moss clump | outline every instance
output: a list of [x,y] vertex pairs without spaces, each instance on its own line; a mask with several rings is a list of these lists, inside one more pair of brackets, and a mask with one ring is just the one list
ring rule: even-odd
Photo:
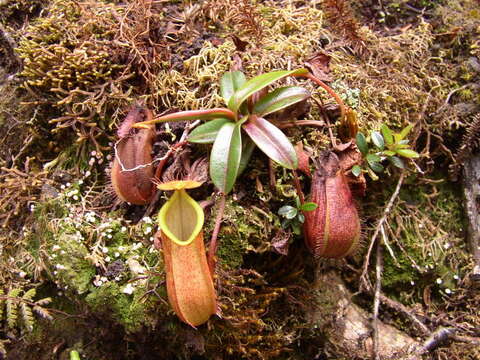
[[[50,122],[61,128],[77,124],[78,131],[83,133],[82,129],[96,127],[104,128],[112,125],[110,115],[115,106],[120,106],[128,100],[127,89],[121,79],[125,67],[119,62],[117,46],[112,44],[116,20],[122,9],[112,4],[100,2],[77,2],[69,0],[54,0],[48,8],[47,16],[39,18],[29,25],[19,43],[17,51],[24,62],[24,67],[20,75],[25,81],[24,86],[36,93],[37,99],[30,104],[35,105],[47,105],[56,110],[57,119],[50,118]],[[111,54],[117,52],[117,57]]]
[[10,26],[14,25],[21,26],[26,19],[36,16],[45,5],[48,4],[48,1],[36,0],[2,0],[0,3],[0,22]]
[[387,227],[393,256],[387,251],[384,256],[384,271],[382,279],[382,286],[394,297],[399,288],[410,289],[414,290],[402,292],[403,300],[407,302],[414,302],[422,298],[424,289],[428,288],[437,292],[451,294],[456,290],[468,264],[468,258],[465,254],[462,208],[458,199],[460,195],[456,193],[452,185],[445,182],[441,179],[422,186],[414,185],[417,181],[411,178],[412,186],[407,185],[400,191],[400,202],[394,210],[390,221]]
[[[269,249],[274,232],[278,227],[280,223],[278,217],[267,210],[263,210],[255,206],[244,206],[228,198],[225,209],[225,214],[222,227],[219,236],[220,245],[217,253],[220,263],[231,269],[239,268],[243,262],[243,256],[251,251],[258,252],[263,252]],[[207,234],[214,225],[214,216],[207,225]],[[215,210],[211,213],[215,214]]]
[[115,321],[124,326],[127,332],[137,332],[144,326],[148,326],[152,327],[156,322],[154,317],[147,315],[152,304],[144,303],[140,301],[142,296],[141,291],[137,291],[135,295],[129,295],[122,292],[122,288],[119,284],[111,282],[100,287],[93,289],[89,293],[85,298],[85,302],[91,307],[94,312],[105,314],[110,314]]
[[[162,281],[162,261],[147,239],[144,245],[140,239],[153,235],[153,221],[147,217],[131,230],[120,222],[117,213],[103,214],[84,210],[87,205],[86,196],[92,189],[76,181],[63,189],[55,199],[35,204],[35,214],[37,227],[34,231],[25,233],[28,243],[27,251],[33,260],[38,274],[46,273],[64,295],[77,301],[83,301],[90,306],[92,311],[110,314],[113,320],[124,327],[127,332],[136,332],[143,326],[152,327],[156,324],[159,307],[166,314],[165,300],[166,294],[163,288],[157,291],[157,287]],[[161,271],[155,276],[149,274],[154,271]],[[139,236],[132,236],[130,230]]]

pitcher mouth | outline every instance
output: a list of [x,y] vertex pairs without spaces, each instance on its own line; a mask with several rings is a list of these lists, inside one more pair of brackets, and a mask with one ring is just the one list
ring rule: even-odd
[[[161,231],[171,240],[178,245],[185,246],[190,244],[202,230],[204,223],[204,215],[203,210],[197,202],[187,194],[184,187],[176,190],[173,195],[162,207],[159,214],[159,223]],[[199,185],[193,187],[201,186]]]
[[174,190],[191,189],[199,187],[202,185],[202,182],[197,181],[193,180],[172,180],[172,181],[157,183],[156,185],[159,190],[163,190],[165,191],[170,190]]

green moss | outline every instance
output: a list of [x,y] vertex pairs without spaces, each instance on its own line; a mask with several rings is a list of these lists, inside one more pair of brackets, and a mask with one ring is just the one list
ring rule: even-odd
[[[270,248],[270,240],[272,239],[274,230],[279,227],[279,221],[277,216],[273,214],[268,210],[263,210],[254,206],[244,206],[233,200],[228,199],[226,204],[223,224],[219,236],[220,243],[217,254],[220,262],[228,268],[239,268],[243,262],[243,256],[250,251],[263,252]],[[206,233],[210,233],[210,229],[213,228],[214,217],[212,217],[207,227]],[[217,213],[214,210],[213,214]]]
[[91,306],[94,311],[101,313],[111,313],[114,320],[123,325],[128,332],[135,332],[140,330],[142,326],[146,325],[149,321],[146,316],[146,306],[138,301],[138,295],[129,295],[122,293],[121,288],[117,283],[109,283],[94,289],[85,298],[86,303]]
[[[400,203],[394,210],[389,225],[390,229],[389,244],[395,257],[386,249],[384,255],[384,270],[382,278],[382,285],[393,297],[403,293],[403,300],[409,302],[420,301],[423,295],[423,291],[427,286],[439,294],[448,291],[454,291],[458,286],[458,279],[463,276],[464,268],[468,262],[465,250],[463,231],[464,227],[461,203],[461,195],[453,185],[446,182],[435,183],[419,186],[413,176],[402,189],[400,193]],[[406,289],[400,293],[398,289]]]

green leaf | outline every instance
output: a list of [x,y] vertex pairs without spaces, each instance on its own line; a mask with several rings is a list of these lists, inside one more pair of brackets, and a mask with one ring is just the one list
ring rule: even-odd
[[381,160],[380,156],[376,154],[368,154],[366,157],[367,162],[380,162]]
[[290,169],[296,169],[298,165],[298,161],[294,147],[280,129],[275,126],[263,118],[251,115],[248,120],[243,126],[244,129],[257,146],[270,158],[284,167]]
[[365,137],[362,133],[358,132],[356,136],[356,143],[358,148],[364,157],[365,156],[366,156],[368,152],[368,145]]
[[369,163],[369,166],[374,172],[379,173],[383,172],[384,168],[380,163],[376,162],[371,162],[373,163]]
[[304,204],[300,206],[300,210],[305,211],[311,211],[315,210],[318,206],[316,203],[312,202],[305,202]]
[[301,234],[301,227],[299,223],[294,221],[294,222],[291,223],[291,227],[293,231],[294,234],[298,236],[299,235]]
[[409,148],[409,145],[407,144],[396,143],[392,148],[393,151],[397,152],[398,149],[405,149]]
[[303,224],[305,220],[305,218],[304,214],[300,213],[298,213],[297,218],[299,222]]
[[207,122],[195,128],[190,134],[187,139],[190,142],[195,143],[208,144],[214,142],[220,129],[225,123],[230,122],[230,119],[221,118],[219,119],[215,119]]
[[237,90],[243,86],[246,81],[245,75],[240,71],[234,71],[232,72],[228,72],[223,75],[220,81],[220,91],[221,95],[224,99],[225,103],[228,104],[231,97]]
[[377,131],[373,131],[371,134],[372,141],[376,147],[380,150],[383,150],[384,148],[385,143],[382,135]]
[[399,140],[403,140],[408,134],[410,132],[414,125],[412,124],[411,124],[402,129],[402,130],[399,135]]
[[240,163],[242,145],[240,129],[240,123],[235,123],[227,122],[221,128],[213,145],[210,160],[210,176],[213,182],[219,190],[225,194],[227,194],[231,191],[236,180]]
[[386,156],[393,156],[397,153],[394,151],[390,150],[387,150],[383,151],[383,154]]
[[294,197],[295,201],[295,204],[296,208],[300,208],[301,206],[300,200],[298,196],[296,196]]
[[252,154],[256,146],[254,142],[248,137],[243,137],[242,135],[242,151],[240,163],[238,172],[237,176],[238,176],[243,173],[250,160]]
[[396,156],[391,156],[387,158],[389,159],[389,161],[395,166],[399,168],[404,169],[405,167],[405,165],[402,159],[401,159]]
[[309,91],[301,87],[290,86],[278,88],[267,94],[254,104],[253,113],[260,116],[264,116],[271,113],[278,111],[306,99],[311,95]]
[[239,89],[232,95],[228,103],[228,108],[236,113],[244,101],[256,92],[266,87],[279,80],[288,76],[292,76],[304,74],[308,73],[307,69],[303,68],[299,69],[288,71],[283,70],[266,73],[255,77],[249,80]]
[[292,219],[296,217],[298,213],[298,209],[289,205],[288,205],[281,207],[278,211],[278,213],[279,215],[284,217],[287,219]]
[[354,165],[351,170],[352,174],[357,177],[362,173],[362,170],[360,166],[358,165]]
[[366,157],[366,159],[371,169],[376,172],[382,172],[384,168],[383,167],[380,163],[381,159],[378,155],[374,154],[368,154]]
[[393,135],[391,130],[386,124],[382,124],[381,128],[380,129],[381,131],[386,144],[389,145],[393,145],[394,141],[393,139]]
[[417,158],[420,156],[416,151],[409,149],[399,149],[395,151],[397,152],[397,154],[404,157],[409,158]]
[[71,352],[70,350],[70,360],[81,360],[80,355],[76,350],[72,350]]

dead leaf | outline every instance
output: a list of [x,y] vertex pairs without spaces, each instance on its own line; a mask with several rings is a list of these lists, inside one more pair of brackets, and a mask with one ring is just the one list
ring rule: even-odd
[[298,170],[302,171],[307,176],[311,177],[311,173],[309,164],[310,158],[309,154],[305,151],[303,147],[303,143],[300,141],[294,146],[295,150],[298,160]]
[[351,141],[341,144],[335,146],[335,152],[339,159],[340,165],[346,175],[349,186],[354,196],[359,197],[364,197],[366,190],[366,180],[363,174],[356,176],[352,174],[351,170],[354,165],[361,165],[363,160],[362,156],[355,143]]
[[237,51],[244,52],[249,44],[248,42],[242,40],[238,37],[236,35],[232,34],[231,37],[233,42],[235,46]]
[[276,119],[280,122],[283,121],[293,121],[294,119],[298,119],[303,117],[309,112],[311,107],[310,102],[306,99],[290,106],[286,108],[278,115]]
[[291,232],[282,229],[277,232],[272,240],[271,244],[274,251],[282,255],[288,255],[289,239],[290,241],[291,236]]
[[329,65],[331,56],[326,54],[327,53],[319,52],[314,55],[305,61],[305,65],[313,75],[323,81],[330,82],[334,79],[329,75],[330,71]]

